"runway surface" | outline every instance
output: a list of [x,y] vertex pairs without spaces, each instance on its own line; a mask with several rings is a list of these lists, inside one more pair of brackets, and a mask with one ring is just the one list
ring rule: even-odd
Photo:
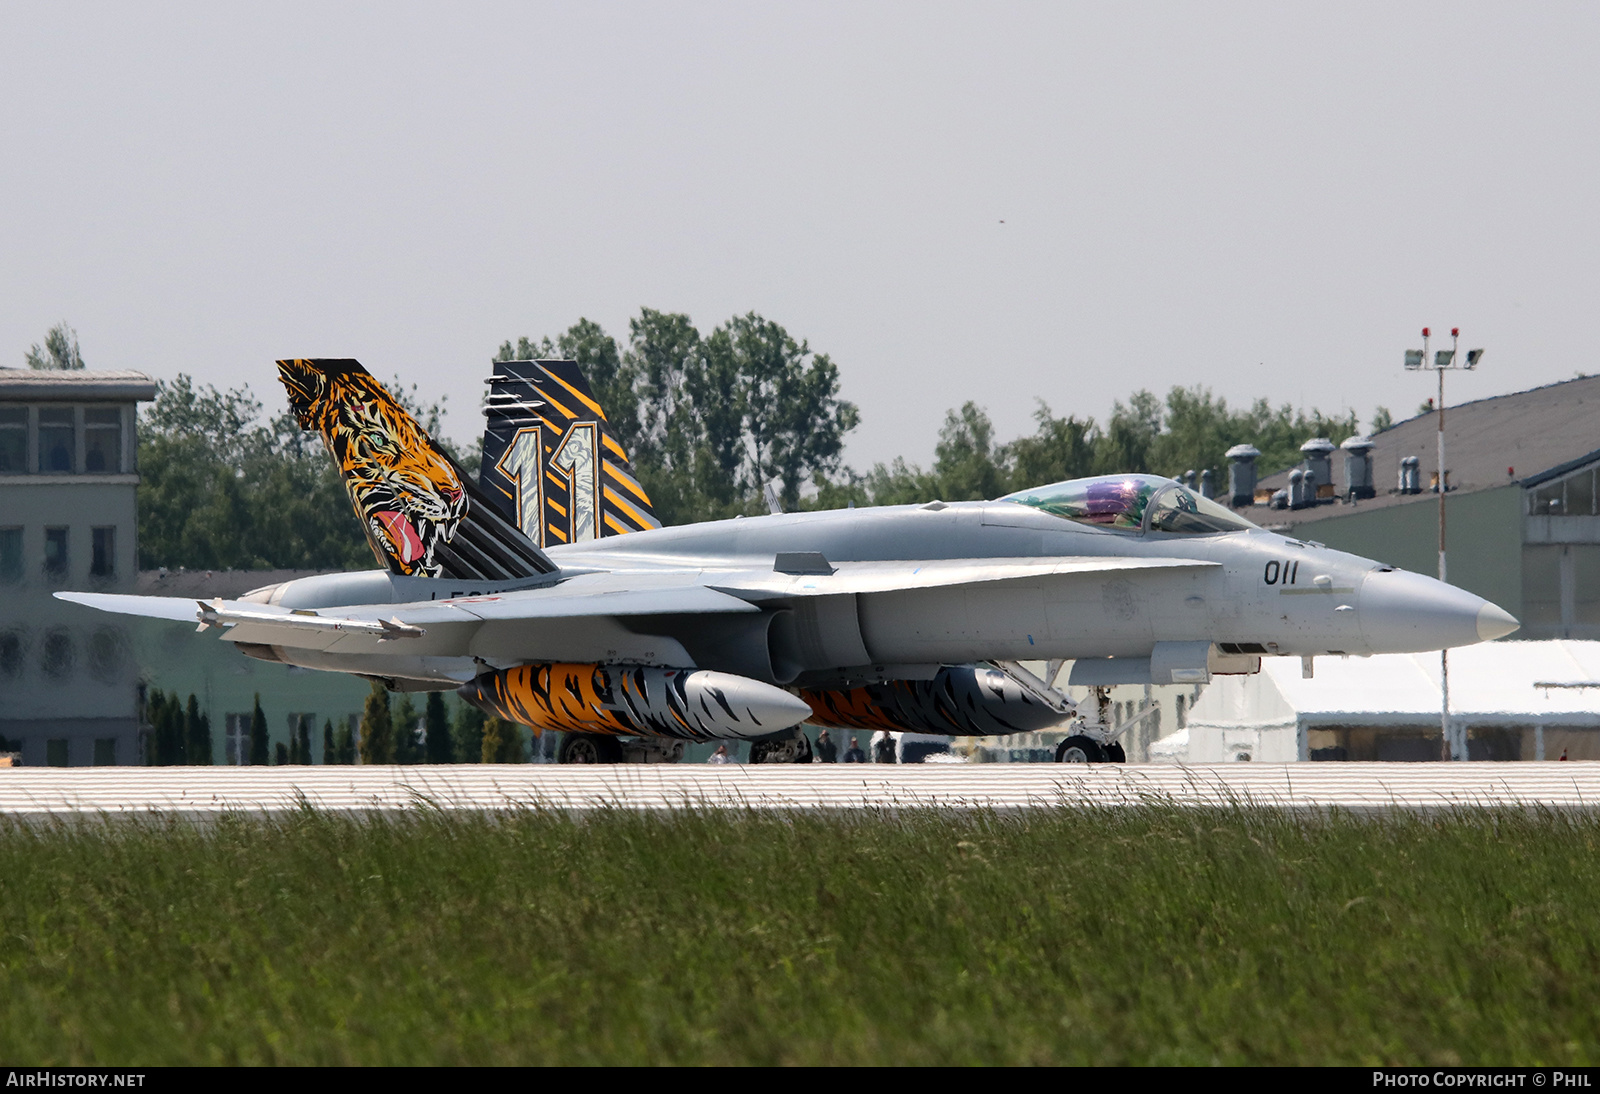
[[1213,766],[1000,764],[702,766],[644,765],[599,766],[495,765],[388,767],[155,768],[0,769],[0,813],[13,815],[274,812],[309,806],[331,810],[475,809],[555,808],[576,810],[694,808],[821,809],[938,807],[1012,809],[1070,806],[1118,806],[1157,802],[1199,807],[1238,803],[1306,809],[1407,810],[1526,806],[1566,809],[1600,808],[1600,762],[1486,763],[1309,763],[1282,765],[1239,763]]

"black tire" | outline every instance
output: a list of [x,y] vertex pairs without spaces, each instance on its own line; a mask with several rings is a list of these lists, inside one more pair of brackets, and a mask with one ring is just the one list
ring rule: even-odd
[[1056,754],[1056,763],[1107,763],[1109,758],[1104,746],[1089,737],[1078,735],[1065,739],[1058,747]]
[[[810,739],[801,731],[793,741],[759,741],[751,742],[748,763],[753,764],[786,763],[812,763],[813,753]],[[793,755],[785,759],[783,754],[793,749]]]
[[623,762],[622,747],[614,737],[600,734],[570,732],[564,735],[556,759],[563,764],[611,764]]
[[1126,754],[1122,745],[1118,742],[1113,742],[1105,747],[1108,762],[1117,763],[1126,763]]

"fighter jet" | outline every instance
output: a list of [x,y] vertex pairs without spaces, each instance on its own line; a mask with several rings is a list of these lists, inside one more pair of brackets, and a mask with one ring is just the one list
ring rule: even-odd
[[[254,658],[378,679],[392,690],[454,690],[484,711],[535,729],[563,731],[563,762],[676,761],[689,741],[749,739],[754,760],[804,763],[811,755],[801,726],[988,736],[1069,725],[1057,759],[1091,763],[1124,760],[1106,689],[1120,683],[1202,684],[1216,674],[1258,672],[1262,656],[1360,655],[1437,650],[1501,637],[1519,626],[1502,608],[1438,580],[1265,530],[1171,479],[1130,473],[1052,483],[992,500],[764,515],[664,528],[576,363],[553,360],[496,363],[490,383],[481,475],[475,483],[357,361],[295,358],[277,364],[299,425],[318,432],[340,469],[381,569],[296,579],[226,601],[62,592],[55,595],[102,610],[198,623]],[[1092,687],[1092,708],[1081,712],[1053,679],[1070,660],[1069,684]],[[1045,679],[1022,668],[1023,661],[1049,664]]]

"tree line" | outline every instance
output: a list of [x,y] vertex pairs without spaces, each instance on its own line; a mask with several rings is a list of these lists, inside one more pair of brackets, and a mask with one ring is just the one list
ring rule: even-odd
[[[336,730],[330,718],[325,720],[321,736],[320,760],[314,756],[310,718],[292,727],[287,741],[272,742],[258,692],[255,697],[245,744],[247,765],[516,763],[528,761],[525,728],[496,717],[489,717],[466,702],[457,702],[452,717],[442,692],[428,692],[421,711],[410,694],[391,696],[382,683],[374,681],[355,733],[345,721]],[[151,689],[145,701],[144,718],[150,727],[143,760],[147,766],[208,766],[214,763],[213,740],[209,718],[201,711],[194,693],[184,703],[177,694]]]
[[[664,525],[765,512],[764,489],[772,483],[786,510],[983,499],[1062,479],[1107,473],[1212,471],[1220,487],[1226,476],[1225,450],[1249,442],[1263,452],[1258,465],[1264,474],[1299,462],[1299,444],[1316,435],[1337,443],[1358,431],[1357,415],[1273,406],[1264,398],[1237,409],[1202,386],[1174,387],[1163,398],[1143,389],[1116,403],[1103,424],[1088,416],[1058,415],[1040,400],[1031,434],[1001,441],[985,408],[972,400],[948,411],[927,469],[898,458],[861,472],[842,463],[843,443],[859,423],[859,408],[841,397],[839,370],[833,360],[771,320],[750,312],[702,333],[687,315],[645,308],[620,340],[586,318],[553,337],[506,339],[494,359],[570,358],[580,363]],[[370,550],[319,436],[302,432],[287,410],[267,417],[248,386],[222,391],[183,375],[159,382],[157,396],[140,414],[139,556],[141,568],[240,569],[352,569],[372,566]],[[431,403],[395,380],[389,389],[471,475],[477,472],[477,434],[458,453],[441,431],[447,399]],[[39,354],[81,360],[63,325]],[[1374,432],[1392,423],[1381,406],[1372,417]]]
[[[1257,463],[1264,473],[1294,465],[1302,458],[1298,446],[1311,437],[1325,437],[1336,444],[1357,433],[1359,421],[1353,411],[1338,415],[1299,411],[1287,405],[1274,408],[1263,398],[1243,410],[1234,410],[1204,387],[1173,387],[1163,401],[1147,390],[1135,391],[1126,404],[1117,401],[1104,428],[1091,417],[1056,416],[1042,400],[1037,403],[1034,433],[999,443],[986,410],[971,401],[948,411],[936,443],[934,461],[927,471],[900,458],[859,475],[849,470],[835,480],[817,479],[813,508],[837,508],[847,504],[891,504],[992,499],[1013,491],[1073,478],[1140,471],[1174,477],[1211,470],[1220,495],[1226,483],[1226,450],[1239,443],[1251,443],[1262,453]],[[1392,421],[1381,407],[1374,418],[1386,429]]]

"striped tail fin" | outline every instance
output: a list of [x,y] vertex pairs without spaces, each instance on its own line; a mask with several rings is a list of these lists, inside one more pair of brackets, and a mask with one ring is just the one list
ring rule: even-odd
[[595,540],[601,537],[660,527],[648,499],[577,362],[566,360],[496,362],[490,383],[479,486],[503,518],[514,523],[533,542],[542,547]]
[[396,574],[469,579],[508,580],[555,572],[557,566],[511,523],[506,522],[449,455],[440,448],[383,386],[353,359],[291,359],[276,362],[300,428],[319,431],[344,480],[345,486],[379,562]]

